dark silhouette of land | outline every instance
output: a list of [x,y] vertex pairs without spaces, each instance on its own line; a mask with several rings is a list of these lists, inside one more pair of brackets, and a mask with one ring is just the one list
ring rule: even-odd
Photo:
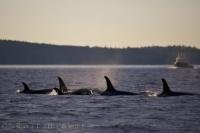
[[173,63],[178,52],[181,51],[185,54],[189,62],[193,64],[200,64],[200,49],[194,48],[195,47],[175,46],[161,47],[155,46],[151,47],[133,48],[122,48],[124,49],[116,48],[108,48],[92,47],[84,46],[86,47],[76,46],[62,46],[46,44],[34,43],[20,41],[4,40],[0,40],[0,64],[171,64]]

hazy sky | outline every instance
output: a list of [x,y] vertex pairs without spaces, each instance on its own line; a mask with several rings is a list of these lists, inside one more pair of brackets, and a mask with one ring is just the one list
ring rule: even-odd
[[128,46],[135,47],[147,45],[159,45],[178,44],[176,45],[185,44],[200,47],[200,0],[0,0],[0,39],[8,39],[23,40],[37,42],[44,42],[62,44],[84,45],[97,46],[102,46],[123,47]]

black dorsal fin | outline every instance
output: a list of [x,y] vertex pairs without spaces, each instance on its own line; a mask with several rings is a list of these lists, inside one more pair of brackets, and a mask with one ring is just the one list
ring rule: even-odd
[[64,93],[68,92],[68,89],[65,84],[61,77],[58,77],[59,83],[59,89]]
[[22,82],[23,86],[24,86],[24,90],[22,91],[29,91],[30,89],[26,83],[24,82]]
[[161,93],[168,93],[172,92],[169,87],[167,81],[163,78],[162,77],[163,88],[163,92]]
[[105,79],[107,84],[107,89],[105,90],[111,92],[112,91],[116,91],[112,84],[110,80],[107,76],[104,76]]

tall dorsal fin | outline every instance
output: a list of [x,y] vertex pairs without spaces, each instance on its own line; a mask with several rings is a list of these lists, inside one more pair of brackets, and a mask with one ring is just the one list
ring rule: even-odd
[[22,82],[23,86],[24,86],[24,90],[22,91],[29,91],[30,89],[26,83],[24,82]]
[[110,92],[111,91],[116,91],[112,84],[110,80],[107,76],[104,76],[105,79],[107,84],[107,89],[105,90]]
[[68,92],[68,89],[65,84],[61,77],[58,77],[59,83],[59,87],[60,85],[59,89],[64,93]]
[[163,92],[161,93],[168,93],[172,92],[169,87],[167,81],[163,78],[162,77],[163,88]]

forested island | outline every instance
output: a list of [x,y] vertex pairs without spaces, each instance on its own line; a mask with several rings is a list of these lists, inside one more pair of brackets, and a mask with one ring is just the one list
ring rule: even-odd
[[200,49],[194,47],[178,46],[173,46],[162,47],[156,46],[136,48],[129,48],[131,47],[123,48],[109,48],[82,46],[57,45],[28,42],[21,41],[5,40],[0,40],[0,64],[59,64],[80,65],[84,65],[115,64],[126,64],[124,65],[138,64],[143,65],[150,64],[154,65],[159,64],[171,64],[174,62],[175,58],[180,51],[184,53],[190,63],[195,64],[200,64]]

